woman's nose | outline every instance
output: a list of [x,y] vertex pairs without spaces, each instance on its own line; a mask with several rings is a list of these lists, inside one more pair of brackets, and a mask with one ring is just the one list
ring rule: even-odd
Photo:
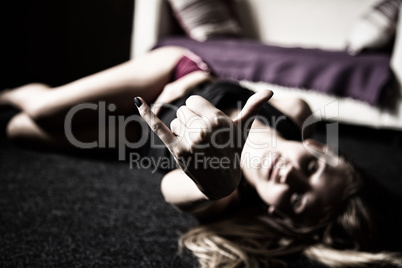
[[308,180],[303,173],[298,167],[296,167],[291,163],[287,162],[286,164],[279,173],[280,177],[279,181],[282,183],[286,184],[293,188],[294,187],[304,187],[308,184]]

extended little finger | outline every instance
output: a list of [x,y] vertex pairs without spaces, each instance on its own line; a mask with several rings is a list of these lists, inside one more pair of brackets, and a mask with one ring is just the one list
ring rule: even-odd
[[137,97],[134,99],[135,105],[136,105],[141,116],[146,122],[155,134],[161,139],[171,152],[172,152],[172,146],[176,145],[177,140],[176,136],[172,133],[168,127],[153,113],[150,108],[141,97]]

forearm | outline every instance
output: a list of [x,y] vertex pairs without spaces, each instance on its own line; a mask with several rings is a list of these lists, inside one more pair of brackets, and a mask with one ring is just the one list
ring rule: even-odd
[[185,91],[188,91],[200,84],[204,82],[209,82],[207,81],[214,82],[216,79],[212,75],[201,70],[197,71],[195,71],[191,73],[186,75],[179,79],[175,81],[171,82],[171,84],[175,84],[183,88],[188,89]]
[[218,200],[210,200],[201,192],[193,181],[181,170],[177,169],[165,175],[162,181],[161,187],[162,193],[166,201],[180,210],[184,212],[192,214],[200,218],[205,218],[212,217],[224,211],[232,204],[236,201],[237,191],[235,191],[228,196]]

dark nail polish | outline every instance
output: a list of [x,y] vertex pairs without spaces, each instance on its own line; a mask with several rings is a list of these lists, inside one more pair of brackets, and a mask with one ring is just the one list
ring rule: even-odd
[[135,97],[134,100],[135,105],[138,107],[139,107],[143,104],[142,103],[141,99],[137,98],[139,97]]

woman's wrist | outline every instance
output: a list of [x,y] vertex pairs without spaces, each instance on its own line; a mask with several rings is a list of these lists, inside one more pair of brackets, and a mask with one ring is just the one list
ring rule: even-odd
[[181,83],[183,87],[190,89],[200,85],[200,84],[207,83],[211,83],[215,81],[216,79],[210,74],[200,70],[191,73],[177,81],[177,82]]

